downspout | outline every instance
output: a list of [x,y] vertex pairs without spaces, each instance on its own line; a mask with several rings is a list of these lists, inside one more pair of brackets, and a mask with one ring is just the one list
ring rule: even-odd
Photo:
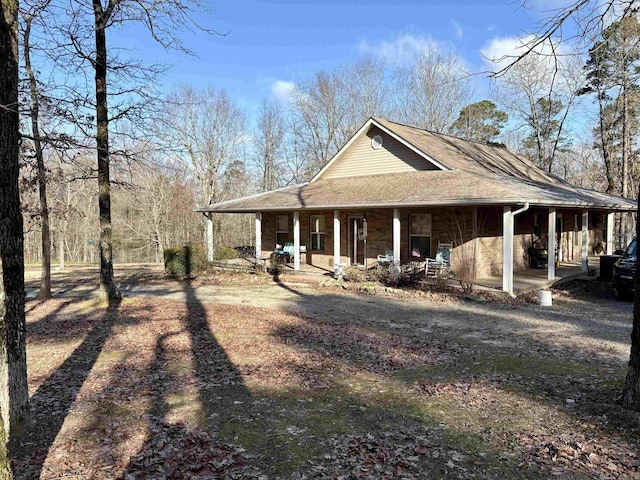
[[522,208],[515,211],[511,212],[511,214],[514,218],[517,215],[526,211],[529,209],[529,202],[527,201]]
[[[511,212],[511,216],[513,219],[513,229],[515,232],[515,216],[524,212],[528,210],[530,205],[528,201],[527,201],[522,208],[519,209],[515,211]],[[516,298],[516,296],[513,292],[513,270],[511,273],[511,281],[509,285],[509,289],[508,294],[511,298]],[[512,267],[513,269],[513,264]]]

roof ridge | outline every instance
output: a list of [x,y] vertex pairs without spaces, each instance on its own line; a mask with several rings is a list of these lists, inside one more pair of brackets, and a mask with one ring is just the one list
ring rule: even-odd
[[422,128],[391,120],[386,119],[381,117],[371,117],[378,121],[382,120],[382,121],[395,124],[404,127],[422,132],[424,132],[438,136],[444,136],[471,143],[492,148],[499,148],[508,151],[512,153],[504,144],[497,144],[493,142],[488,143],[470,139],[463,138],[449,133],[439,132],[434,131],[426,128]]

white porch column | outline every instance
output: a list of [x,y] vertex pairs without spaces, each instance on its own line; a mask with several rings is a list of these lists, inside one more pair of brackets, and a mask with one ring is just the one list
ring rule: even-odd
[[258,263],[262,258],[262,246],[261,242],[262,230],[262,212],[256,212],[255,219],[255,258]]
[[613,241],[614,235],[613,235],[615,224],[614,212],[609,212],[607,215],[607,222],[606,227],[607,231],[606,246],[606,255],[613,255]]
[[207,225],[206,226],[206,233],[207,255],[207,261],[211,263],[214,259],[214,230],[213,215],[211,212],[206,215],[207,220],[206,221]]
[[556,209],[550,207],[548,215],[548,279],[552,281],[555,277],[556,245]]
[[581,271],[588,271],[588,225],[589,219],[588,210],[584,210],[582,214],[582,230],[581,253]]
[[513,247],[514,223],[514,218],[511,212],[511,207],[506,205],[503,209],[503,283],[502,290],[509,293],[513,291]]
[[633,220],[633,212],[628,212],[627,214],[626,231],[627,235],[626,240],[626,244],[621,247],[626,250],[626,247],[631,241],[636,231],[636,225]]
[[397,209],[393,209],[393,259],[394,265],[399,266],[400,264],[400,256],[401,234],[401,225],[400,220],[399,209],[395,208]]
[[341,230],[340,214],[339,210],[334,210],[333,229],[334,255],[334,271],[338,269],[341,263],[340,240]]
[[299,211],[293,211],[294,247],[294,270],[300,270],[300,230]]

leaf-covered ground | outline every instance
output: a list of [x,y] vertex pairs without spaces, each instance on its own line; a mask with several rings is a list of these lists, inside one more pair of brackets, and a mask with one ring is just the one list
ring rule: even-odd
[[[619,343],[631,323],[629,304],[612,303],[601,284],[567,285],[558,294],[552,311],[515,303],[470,302],[451,296],[391,300],[313,285],[271,284],[269,279],[238,275],[180,283],[149,274],[127,279],[126,289],[134,292],[117,307],[96,306],[82,289],[77,295],[60,294],[63,277],[57,278],[58,298],[45,302],[28,302],[28,360],[33,423],[30,437],[11,449],[17,478],[137,479],[234,478],[245,479],[521,478],[640,478],[640,415],[620,409],[615,403],[626,370]],[[600,315],[610,323],[594,326],[573,320],[583,318],[594,323]],[[525,329],[525,317],[546,327]],[[71,283],[95,282],[76,275]],[[282,299],[281,303],[261,301],[266,297]]]

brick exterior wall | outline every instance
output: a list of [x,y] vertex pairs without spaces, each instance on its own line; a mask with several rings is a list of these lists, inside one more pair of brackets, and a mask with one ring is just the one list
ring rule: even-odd
[[[469,253],[475,249],[476,266],[479,277],[502,273],[503,242],[502,235],[502,207],[471,207],[443,208],[416,208],[399,210],[401,226],[401,263],[416,259],[410,256],[410,219],[412,214],[432,214],[430,256],[434,258],[439,242],[453,242],[452,271],[470,258]],[[368,210],[344,210],[340,212],[341,232],[341,263],[348,265],[350,261],[350,231],[353,218],[366,218],[368,231],[366,250],[368,267],[376,265],[376,257],[393,248],[392,224],[393,209],[373,209]],[[300,212],[300,233],[301,243],[307,250],[301,261],[330,271],[334,270],[333,243],[333,210]],[[532,208],[515,217],[514,246],[514,269],[528,268],[528,248],[535,245],[546,244],[548,228],[548,208]],[[562,249],[563,259],[579,261],[581,257],[581,210],[557,209],[558,216],[562,215],[562,229],[559,245]],[[293,242],[293,212],[265,212],[262,217],[262,258],[268,258],[275,248],[276,240],[276,215],[288,215],[289,241]],[[597,253],[598,245],[605,242],[606,211],[600,213],[589,211],[589,255]],[[311,251],[310,215],[324,215],[325,226],[324,239],[324,249],[320,251]]]

